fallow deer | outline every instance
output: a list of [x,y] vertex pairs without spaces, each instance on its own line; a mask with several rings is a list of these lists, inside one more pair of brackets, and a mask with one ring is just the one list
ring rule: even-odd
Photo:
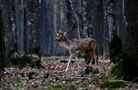
[[76,29],[78,25],[76,21],[71,21],[73,22],[71,30],[65,32],[64,30],[63,32],[64,28],[64,23],[62,20],[61,30],[57,33],[56,34],[56,41],[58,41],[61,46],[65,47],[65,49],[67,49],[69,51],[70,57],[69,57],[67,66],[65,70],[66,71],[68,71],[68,68],[72,58],[73,58],[74,56],[77,61],[77,65],[79,69],[79,62],[80,62],[78,58],[78,54],[81,52],[85,52],[87,51],[91,57],[91,62],[90,62],[91,64],[94,59],[95,64],[96,66],[96,52],[95,54],[96,48],[96,41],[94,39],[90,38],[85,38],[75,39],[69,40],[66,36],[66,34],[75,29],[75,27]]

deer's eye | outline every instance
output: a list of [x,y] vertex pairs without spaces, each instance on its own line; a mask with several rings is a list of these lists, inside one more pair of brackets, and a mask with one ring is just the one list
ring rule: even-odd
[[59,36],[63,36],[63,33],[60,33]]

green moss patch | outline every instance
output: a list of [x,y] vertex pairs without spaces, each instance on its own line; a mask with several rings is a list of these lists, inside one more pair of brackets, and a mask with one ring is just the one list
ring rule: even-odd
[[124,85],[125,85],[125,81],[123,80],[106,80],[103,85],[104,87],[113,88],[118,88]]

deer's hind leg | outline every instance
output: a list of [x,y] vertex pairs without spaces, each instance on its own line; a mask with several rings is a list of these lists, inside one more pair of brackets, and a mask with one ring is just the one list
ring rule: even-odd
[[90,63],[91,66],[93,63],[93,55],[91,51],[89,51],[89,54],[91,58]]
[[79,66],[80,62],[80,59],[78,58],[78,54],[76,54],[75,58],[77,62],[77,68],[80,69],[80,64]]
[[93,61],[95,65],[97,65],[96,56],[96,55],[94,50],[91,50],[90,49],[89,54],[91,58],[90,64],[93,64]]

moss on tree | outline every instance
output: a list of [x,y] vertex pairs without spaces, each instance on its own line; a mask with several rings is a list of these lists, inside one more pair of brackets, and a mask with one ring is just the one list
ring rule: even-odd
[[116,32],[113,32],[112,35],[110,46],[110,56],[111,62],[115,63],[120,61],[120,60],[122,57],[122,42],[120,38],[118,36]]

